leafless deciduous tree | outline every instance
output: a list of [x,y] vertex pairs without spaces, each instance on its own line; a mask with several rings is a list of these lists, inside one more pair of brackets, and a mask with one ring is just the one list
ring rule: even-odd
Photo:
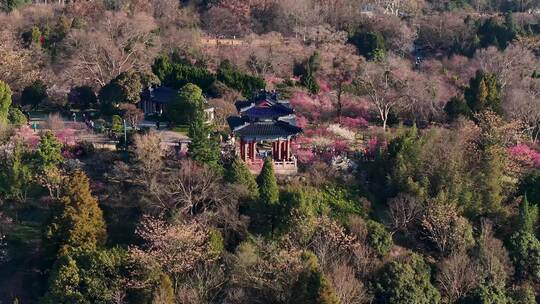
[[343,54],[337,54],[332,60],[332,66],[328,76],[328,79],[331,84],[335,94],[336,111],[338,122],[340,122],[342,114],[343,106],[342,97],[351,81],[355,70],[357,62],[350,57]]
[[354,269],[346,264],[338,264],[331,272],[329,276],[337,296],[342,304],[356,304],[371,303],[371,297],[368,293],[362,282],[355,277]]
[[314,252],[317,256],[322,269],[327,270],[331,269],[337,262],[343,259],[349,249],[351,249],[355,239],[355,237],[347,233],[339,224],[327,217],[322,217],[316,220],[316,229],[308,244],[308,248]]
[[520,44],[515,43],[509,46],[502,52],[495,47],[490,47],[478,51],[475,56],[479,63],[481,69],[487,72],[494,73],[497,77],[504,94],[507,87],[519,82],[523,79],[530,76],[539,65],[540,67],[540,62],[529,49]]
[[404,102],[404,92],[405,84],[403,80],[398,77],[394,72],[394,68],[387,62],[381,63],[369,62],[361,66],[357,74],[352,83],[352,88],[354,93],[360,96],[365,96],[375,109],[382,124],[384,130],[386,130],[388,118],[391,111],[398,108]]
[[496,285],[504,286],[509,277],[513,276],[514,270],[509,255],[502,242],[494,236],[493,224],[485,219],[481,224],[481,232],[477,242],[477,248],[476,253],[478,264],[479,273],[483,279],[488,277]]
[[120,105],[120,108],[123,112],[123,116],[129,123],[131,127],[136,128],[137,128],[138,124],[143,121],[144,117],[144,112],[135,105],[130,103],[124,103]]
[[133,152],[135,160],[135,169],[138,171],[137,174],[140,178],[144,186],[151,191],[155,191],[155,188],[160,186],[157,185],[157,179],[163,168],[163,154],[160,146],[161,140],[159,135],[155,133],[148,133],[150,134],[141,135],[137,134],[133,136],[134,144]]
[[180,276],[192,270],[198,265],[213,261],[217,256],[209,244],[210,238],[210,233],[209,228],[205,224],[195,220],[187,222],[177,222],[169,223],[161,219],[148,216],[145,216],[136,231],[136,234],[144,240],[144,245],[140,247],[132,247],[129,251],[133,260],[143,267],[151,268],[158,267],[163,271],[169,274],[177,284]]
[[125,71],[135,69],[146,69],[148,64],[155,54],[158,38],[152,31],[157,27],[152,17],[141,13],[130,16],[122,12],[114,12],[106,11],[104,21],[98,23],[93,27],[72,31],[66,39],[66,47],[71,56],[71,63],[73,68],[71,77],[81,79],[88,83],[93,83],[98,86],[103,86],[116,76]]
[[447,298],[449,303],[454,303],[465,296],[479,284],[480,275],[478,271],[476,263],[469,258],[465,253],[458,253],[460,254],[453,255],[444,260],[440,263],[436,279],[438,285],[443,293]]
[[506,94],[503,106],[505,113],[509,118],[521,121],[523,124],[524,133],[529,137],[531,141],[535,142],[539,139],[540,133],[540,79],[538,78],[527,77],[522,80],[511,87]]
[[410,225],[419,220],[422,210],[422,205],[418,202],[417,198],[407,194],[398,194],[395,198],[391,199],[388,203],[389,206],[388,211],[388,218],[387,220],[390,227],[394,232],[399,231],[406,232]]
[[439,194],[439,196],[431,200],[424,209],[424,213],[421,222],[422,229],[425,237],[434,244],[440,253],[444,255],[464,250],[471,246],[473,241],[472,232],[472,228],[466,219],[458,215],[456,203],[448,200],[445,194]]
[[180,167],[169,174],[162,180],[159,189],[155,189],[155,207],[166,213],[173,214],[194,215],[194,214],[216,209],[229,199],[232,195],[227,188],[221,184],[219,176],[213,171],[190,160],[185,160],[180,163]]

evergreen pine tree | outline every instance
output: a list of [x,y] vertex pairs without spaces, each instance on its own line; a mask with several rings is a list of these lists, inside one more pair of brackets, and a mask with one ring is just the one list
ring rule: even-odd
[[256,223],[257,229],[269,230],[272,235],[276,228],[281,207],[279,204],[279,190],[274,172],[273,164],[271,158],[266,158],[264,164],[260,173],[256,180],[258,185],[259,198],[258,202],[254,207],[254,219],[253,223]]
[[7,199],[14,199],[20,201],[25,201],[27,190],[32,180],[32,175],[30,167],[24,161],[25,150],[22,144],[17,143],[14,148],[13,153],[10,159],[6,159],[4,163],[0,163],[0,195]]
[[232,163],[227,175],[227,179],[232,183],[236,183],[245,186],[248,191],[250,196],[254,198],[259,195],[257,182],[253,174],[249,170],[249,169],[244,161],[238,157]]
[[49,131],[41,135],[40,142],[35,152],[35,158],[37,167],[40,171],[44,171],[52,167],[55,167],[63,161],[63,158],[61,153],[62,145],[56,138],[52,132]]
[[520,221],[519,226],[521,231],[525,232],[529,232],[534,234],[535,230],[535,226],[538,220],[539,211],[537,205],[531,205],[525,195],[522,203],[521,203],[519,211],[519,217]]
[[9,85],[0,80],[0,123],[6,122],[7,120],[9,109],[11,105],[12,101],[12,93],[10,88]]
[[48,246],[56,253],[64,254],[76,251],[94,250],[105,242],[106,236],[106,227],[102,212],[98,205],[97,201],[91,194],[89,181],[85,173],[77,169],[68,179],[63,188],[63,194],[58,203],[45,235]]
[[259,193],[260,199],[263,204],[270,205],[274,205],[278,203],[279,199],[279,189],[277,183],[271,158],[265,158],[264,164],[260,173],[257,178],[257,182],[259,189]]
[[538,207],[535,205],[530,205],[526,196],[520,206],[519,215],[519,222],[518,229],[510,238],[511,255],[518,273],[523,278],[530,277],[534,279],[540,279],[540,242],[537,238],[534,231],[535,226],[538,219]]
[[189,136],[191,139],[189,146],[189,153],[192,159],[200,163],[205,164],[216,171],[221,172],[222,168],[220,164],[220,149],[218,140],[210,135],[210,126],[206,124],[202,110],[195,112],[194,116],[191,121],[189,128]]
[[474,75],[476,76],[469,81],[469,86],[465,89],[464,93],[467,104],[472,111],[476,113],[489,109],[499,114],[501,113],[501,101],[502,101],[500,89],[496,75],[479,71]]

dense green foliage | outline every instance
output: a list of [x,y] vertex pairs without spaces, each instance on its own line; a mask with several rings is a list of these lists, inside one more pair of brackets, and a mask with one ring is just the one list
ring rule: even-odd
[[196,84],[188,83],[180,89],[179,93],[167,104],[166,111],[167,116],[170,121],[176,124],[190,124],[192,119],[196,116],[201,114],[204,108],[206,102],[202,94],[202,91]]
[[[53,253],[68,254],[76,252],[92,251],[104,244],[106,237],[106,227],[101,209],[99,208],[97,200],[91,194],[88,177],[81,171],[75,171],[68,179],[63,186],[62,196],[56,204],[50,223],[45,234],[47,245]],[[71,262],[67,265],[75,263]],[[70,271],[74,271],[69,267]]]
[[297,282],[293,287],[292,291],[291,300],[292,303],[303,303],[326,304],[338,304],[340,303],[332,287],[320,269],[317,258],[312,252],[304,252],[302,255],[303,264],[305,269],[301,272]]
[[8,118],[8,114],[12,101],[12,95],[10,87],[5,83],[0,80],[0,122],[6,122],[7,118]]
[[300,76],[300,82],[310,93],[314,94],[319,93],[320,87],[315,76],[317,72],[320,68],[321,62],[320,54],[316,51],[303,62],[299,64],[295,64],[293,72],[294,76]]
[[18,126],[20,126],[26,124],[28,120],[24,113],[18,108],[16,107],[11,107],[8,112],[8,121],[12,124]]
[[501,98],[500,87],[496,75],[478,71],[475,77],[470,80],[468,88],[464,92],[465,99],[471,111],[477,113],[486,110],[490,110],[497,113],[501,113]]
[[48,96],[46,84],[42,80],[37,80],[29,86],[25,87],[22,93],[21,98],[21,102],[23,105],[27,105],[35,108],[46,100]]
[[159,84],[159,80],[152,74],[148,74],[130,71],[122,73],[112,80],[107,85],[103,86],[99,92],[99,99],[102,104],[109,105],[117,105],[121,103],[138,103],[140,100],[140,95],[143,90],[154,85]]
[[377,299],[378,303],[409,304],[417,304],[426,303],[435,304],[440,302],[440,295],[437,289],[431,284],[430,273],[430,268],[421,256],[414,254],[403,261],[395,261],[388,264],[377,279],[375,286],[377,293]]
[[194,66],[184,61],[176,60],[178,61],[171,61],[170,57],[166,55],[161,55],[156,58],[152,67],[152,71],[159,79],[163,85],[170,86],[179,89],[190,83],[194,84],[201,88],[204,91],[208,91],[210,87],[215,80],[215,76],[209,72],[206,68]]
[[540,170],[532,170],[524,175],[524,176],[520,182],[518,189],[518,194],[524,195],[534,204],[538,204],[540,201]]
[[64,255],[58,259],[53,267],[49,280],[49,288],[41,303],[61,303],[65,304],[80,303],[99,303],[104,304],[114,302],[118,295],[124,291],[127,287],[123,279],[127,273],[127,254],[124,250],[118,249],[106,250],[96,249],[98,250],[83,251],[72,254]]
[[530,277],[534,279],[540,278],[540,242],[535,234],[535,227],[538,220],[538,206],[529,204],[526,196],[520,206],[519,219],[519,229],[511,237],[509,243],[512,250],[512,256],[516,269],[521,276],[525,278]]
[[366,33],[358,32],[350,38],[351,43],[355,45],[360,53],[369,60],[381,60],[384,56],[386,49],[384,37],[381,33],[377,32],[370,32]]
[[227,171],[226,177],[229,182],[238,184],[244,186],[248,192],[250,197],[257,198],[259,194],[257,181],[254,176],[249,170],[248,166],[243,160],[238,157],[236,157]]
[[26,194],[31,183],[32,179],[32,173],[31,168],[25,158],[29,157],[21,143],[17,143],[14,148],[13,153],[10,158],[4,159],[0,165],[0,194],[6,199],[12,199],[22,201],[26,198]]
[[37,167],[38,168],[43,171],[55,167],[63,161],[63,158],[61,152],[62,148],[62,144],[58,141],[52,132],[46,132],[42,135],[41,135],[39,144],[35,152],[35,159]]
[[247,97],[251,97],[252,95],[260,90],[264,89],[266,85],[264,80],[260,77],[250,75],[241,71],[237,68],[228,60],[224,60],[219,66],[217,73],[217,80],[223,83],[229,87],[241,92],[243,96]]
[[279,190],[274,172],[274,168],[273,163],[271,158],[266,158],[260,173],[257,178],[257,182],[259,189],[260,202],[265,205],[273,205],[278,203],[279,199]]
[[367,240],[369,244],[375,251],[380,257],[384,256],[388,253],[391,248],[393,244],[392,238],[390,234],[383,225],[375,221],[369,220],[367,223],[368,236]]
[[213,127],[207,123],[205,117],[204,112],[200,108],[195,111],[190,119],[189,126],[189,130],[188,134],[191,140],[189,144],[189,153],[192,159],[208,166],[217,172],[221,172],[222,168],[220,164],[220,144],[217,138],[211,133]]
[[80,86],[73,88],[70,92],[68,96],[68,100],[72,107],[76,109],[85,110],[97,104],[97,97],[95,93],[93,88],[89,86]]

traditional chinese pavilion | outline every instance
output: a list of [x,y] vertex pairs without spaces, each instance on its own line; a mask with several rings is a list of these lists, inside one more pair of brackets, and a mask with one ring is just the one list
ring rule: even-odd
[[253,173],[259,172],[266,157],[271,157],[274,163],[274,167],[276,174],[295,174],[297,171],[297,161],[291,150],[291,143],[298,134],[302,132],[302,129],[296,126],[296,119],[293,108],[287,100],[280,100],[278,94],[274,92],[262,91],[252,99],[241,101],[234,103],[240,116],[229,117],[228,122],[233,134],[240,139],[236,149],[242,159],[246,162]]

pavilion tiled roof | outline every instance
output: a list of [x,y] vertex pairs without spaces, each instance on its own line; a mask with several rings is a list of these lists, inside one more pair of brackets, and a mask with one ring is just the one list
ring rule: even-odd
[[242,116],[246,116],[252,119],[276,118],[289,115],[293,113],[293,109],[279,105],[278,103],[274,105],[269,107],[251,107],[245,110],[240,113]]
[[286,137],[296,135],[302,132],[302,129],[298,127],[283,121],[266,121],[264,122],[259,122],[251,123],[247,122],[243,125],[235,128],[233,131],[235,134],[241,137],[261,138],[276,137]]

